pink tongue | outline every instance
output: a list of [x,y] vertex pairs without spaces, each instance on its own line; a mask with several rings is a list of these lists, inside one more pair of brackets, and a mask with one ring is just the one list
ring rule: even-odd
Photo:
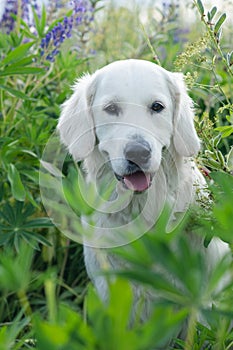
[[141,172],[132,173],[134,174],[124,176],[124,182],[127,187],[132,190],[137,191],[143,191],[149,187],[150,183],[150,175],[148,174],[146,174],[140,171]]

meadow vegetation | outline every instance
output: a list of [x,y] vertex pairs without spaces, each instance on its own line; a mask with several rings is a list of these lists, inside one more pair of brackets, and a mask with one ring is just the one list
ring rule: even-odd
[[[103,7],[99,0],[52,1],[50,6],[40,7],[36,0],[29,2],[25,0],[7,1],[5,11],[0,24],[0,227],[0,350],[34,349],[43,350],[119,350],[149,350],[156,349],[174,334],[182,322],[187,318],[188,328],[186,340],[175,339],[169,349],[203,349],[226,350],[233,349],[233,332],[231,328],[233,316],[233,268],[231,259],[227,257],[220,261],[210,277],[207,273],[205,263],[199,254],[191,251],[183,232],[189,227],[198,235],[204,236],[206,245],[214,235],[233,245],[233,236],[233,73],[232,28],[230,8],[225,13],[218,11],[217,7],[208,8],[199,0],[187,1],[187,6],[192,9],[195,20],[188,25],[180,14],[179,2],[167,1],[159,8],[155,5],[143,10],[139,7],[119,7],[109,3]],[[85,72],[94,70],[112,61],[126,58],[137,58],[150,60],[169,70],[183,72],[195,105],[196,117],[195,122],[198,133],[202,141],[202,149],[196,160],[210,187],[212,202],[204,203],[199,208],[191,208],[180,225],[167,236],[166,232],[167,212],[163,212],[154,230],[132,245],[131,251],[122,257],[130,262],[132,267],[128,272],[120,272],[114,283],[110,283],[110,302],[104,306],[88,281],[83,262],[82,246],[63,235],[48,217],[41,199],[39,181],[39,168],[44,148],[55,129],[60,112],[60,106],[71,92],[70,87],[78,76]],[[164,296],[155,306],[151,317],[144,325],[138,319],[129,327],[130,310],[132,303],[131,279],[143,284]],[[159,255],[162,270],[174,275],[181,283],[175,288],[163,274],[153,273],[152,267]],[[230,276],[229,283],[219,290],[215,287],[226,274]],[[92,216],[92,211],[83,207],[81,199],[75,202],[79,211]],[[175,241],[180,250],[176,257],[171,247]],[[208,322],[200,324],[196,316],[201,313]],[[211,308],[206,306],[206,300],[212,300]]]

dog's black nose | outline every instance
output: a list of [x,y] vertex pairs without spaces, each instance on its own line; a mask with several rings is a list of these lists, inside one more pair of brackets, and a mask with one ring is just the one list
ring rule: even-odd
[[151,156],[151,149],[149,144],[145,141],[130,141],[126,146],[124,150],[124,155],[127,160],[135,164],[140,167],[146,166]]

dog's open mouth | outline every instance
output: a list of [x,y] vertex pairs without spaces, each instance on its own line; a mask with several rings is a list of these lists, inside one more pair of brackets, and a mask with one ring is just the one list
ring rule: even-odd
[[121,176],[117,174],[115,174],[116,178],[123,183],[125,187],[136,192],[142,192],[149,188],[151,184],[152,179],[152,175],[148,173],[144,173],[143,171],[136,171],[136,172],[129,174]]

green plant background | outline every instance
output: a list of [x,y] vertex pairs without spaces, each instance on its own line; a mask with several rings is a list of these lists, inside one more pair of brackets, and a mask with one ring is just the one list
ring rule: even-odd
[[[220,350],[233,348],[233,333],[230,326],[233,316],[232,296],[233,292],[232,263],[228,256],[219,262],[212,274],[208,275],[206,266],[199,253],[191,251],[184,233],[190,227],[195,234],[205,236],[207,243],[215,235],[232,245],[233,239],[233,106],[232,102],[233,78],[232,23],[224,19],[230,19],[233,3],[226,14],[218,11],[216,5],[208,9],[200,0],[186,1],[196,19],[188,27],[180,15],[176,5],[171,1],[166,14],[155,5],[150,5],[146,11],[148,20],[141,24],[141,6],[117,7],[110,2],[104,7],[97,1],[91,1],[95,9],[93,22],[80,27],[70,39],[65,40],[54,62],[46,61],[40,53],[40,41],[53,26],[67,14],[65,4],[57,9],[53,22],[44,9],[40,17],[34,16],[37,35],[32,34],[27,24],[16,17],[17,24],[10,34],[0,33],[0,241],[0,350],[21,349],[56,350],[86,349],[94,350],[211,349]],[[85,72],[94,70],[112,61],[127,58],[147,59],[161,65],[168,70],[183,72],[195,105],[197,130],[202,142],[202,149],[196,160],[208,181],[213,199],[213,204],[202,203],[200,208],[191,208],[183,221],[170,235],[166,235],[167,214],[165,209],[154,231],[133,244],[129,250],[114,252],[132,264],[130,270],[118,272],[115,283],[109,277],[110,299],[106,306],[102,303],[89,282],[84,268],[82,246],[63,236],[48,218],[41,201],[38,176],[43,150],[57,123],[62,102],[71,94],[70,87],[76,78]],[[129,327],[130,312],[133,300],[130,281],[134,281],[163,295],[160,302],[155,305],[151,318],[144,324],[140,324],[140,308],[133,324]],[[164,275],[153,272],[153,267],[158,257],[163,271],[175,276],[181,284],[176,288]],[[177,331],[184,320],[188,320],[187,334],[184,340],[176,339]],[[92,216],[92,211],[83,206],[82,200],[78,197],[74,200],[78,211]],[[230,275],[229,283],[220,290],[215,289],[218,283],[225,275]],[[201,312],[208,322],[199,324],[197,316]],[[71,175],[67,175],[67,196],[72,196],[69,183]],[[177,256],[173,250],[174,243],[179,247]],[[212,300],[212,308],[206,306],[206,300]],[[80,50],[74,49],[78,41]],[[172,337],[173,342],[165,346]]]

